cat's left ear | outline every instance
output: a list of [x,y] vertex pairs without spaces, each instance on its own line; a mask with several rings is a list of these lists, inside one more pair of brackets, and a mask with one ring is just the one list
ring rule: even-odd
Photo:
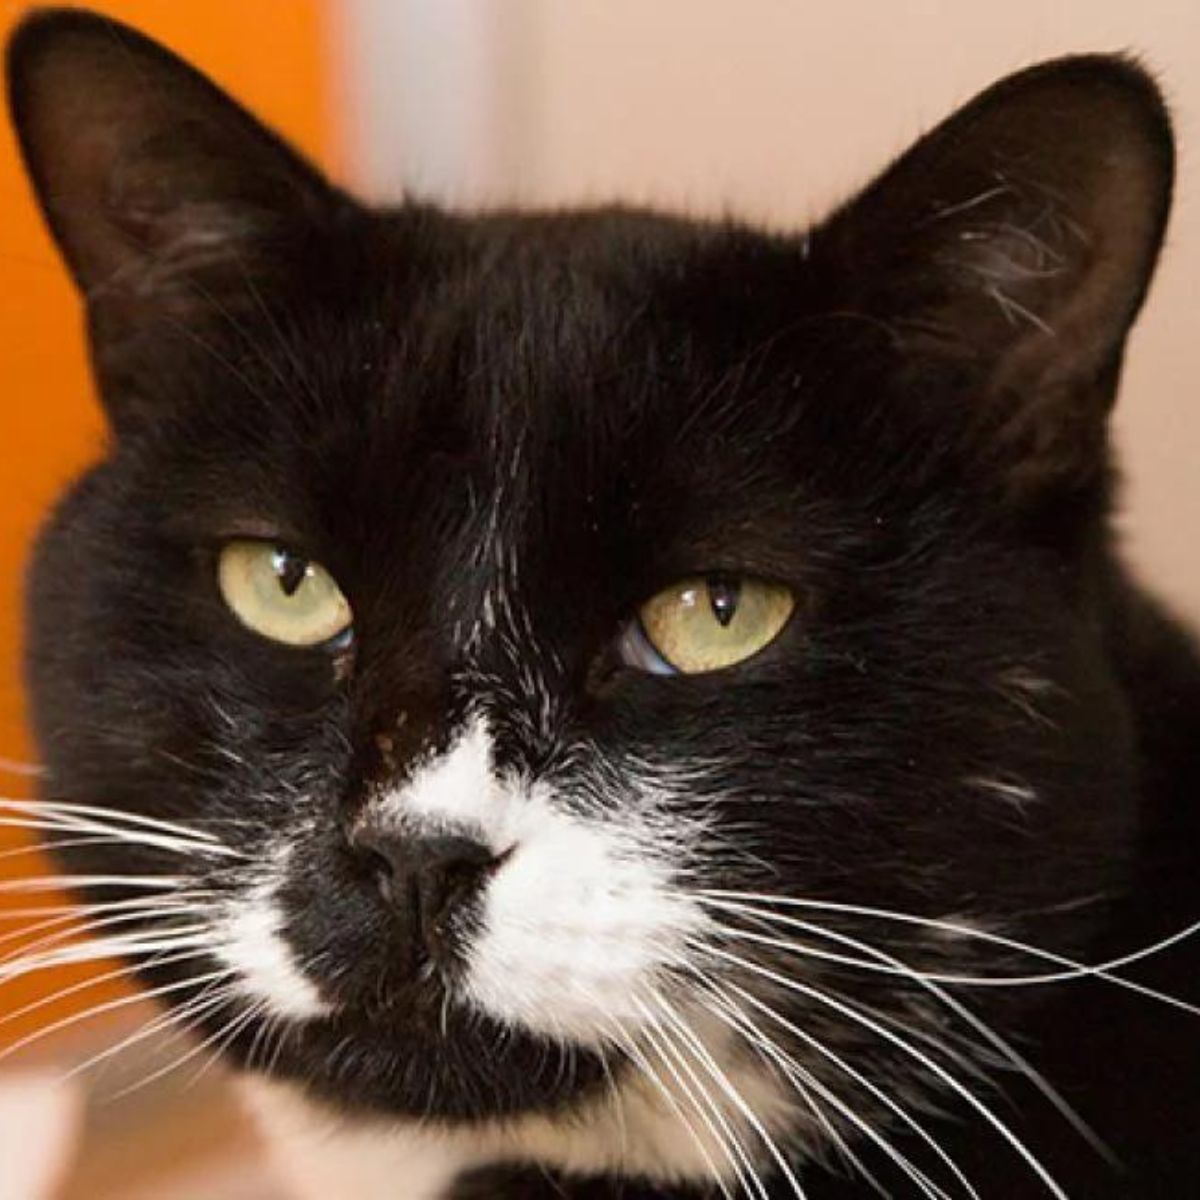
[[886,323],[909,358],[946,364],[967,384],[962,399],[1002,441],[1006,435],[1025,457],[1020,468],[1033,476],[1092,470],[1098,457],[1126,334],[1145,296],[1164,232],[1172,188],[1173,144],[1168,117],[1158,88],[1139,66],[1120,56],[1091,55],[1054,60],[998,82],[923,138],[813,236],[813,256],[825,258],[849,290],[838,302]]
[[27,18],[14,35],[8,49],[9,98],[23,155],[51,230],[97,322],[109,336],[164,312],[186,320],[214,271],[236,269],[252,273],[270,269],[272,247],[329,218],[339,202],[337,193],[287,146],[201,74],[161,46],[125,26],[83,11],[53,10]]

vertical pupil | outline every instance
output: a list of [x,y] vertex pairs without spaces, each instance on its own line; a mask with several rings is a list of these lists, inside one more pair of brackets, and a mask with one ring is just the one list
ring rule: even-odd
[[718,577],[709,580],[707,584],[710,604],[714,617],[722,627],[728,627],[735,616],[739,601],[741,585],[739,580]]
[[309,565],[308,561],[283,549],[275,549],[273,556],[273,566],[281,588],[288,597],[293,596],[308,574]]

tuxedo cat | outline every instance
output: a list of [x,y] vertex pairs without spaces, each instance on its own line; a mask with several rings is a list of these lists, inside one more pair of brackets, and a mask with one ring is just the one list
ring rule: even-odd
[[924,137],[857,196],[802,236],[623,209],[459,215],[418,203],[372,211],[345,195],[201,75],[132,30],[78,11],[27,19],[8,50],[11,109],[33,185],[82,298],[111,441],[46,523],[30,575],[28,674],[44,773],[39,820],[72,843],[61,849],[103,953],[121,953],[182,1024],[243,1070],[247,1094],[304,1194],[376,1200],[497,1198],[1184,1197],[1200,1184],[1200,955],[1185,931],[1200,915],[1200,664],[1184,632],[1132,583],[1113,551],[1108,421],[1126,341],[1162,241],[1172,183],[1172,136],[1159,92],[1137,63],[1106,55],[1058,59],[1002,80]]

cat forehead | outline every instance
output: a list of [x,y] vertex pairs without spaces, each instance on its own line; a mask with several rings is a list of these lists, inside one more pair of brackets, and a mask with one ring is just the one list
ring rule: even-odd
[[[389,217],[367,238],[357,231],[341,256],[334,245],[328,277],[239,311],[218,357],[206,345],[189,351],[211,385],[194,386],[184,369],[163,390],[188,390],[186,428],[163,448],[186,458],[196,446],[230,451],[226,464],[261,464],[284,480],[279,459],[287,455],[304,471],[329,465],[377,475],[401,489],[419,474],[451,475],[464,486],[495,488],[498,474],[509,475],[508,498],[521,480],[551,483],[557,470],[577,489],[590,471],[609,478],[615,466],[631,480],[669,472],[677,445],[679,473],[697,475],[707,459],[729,460],[735,441],[755,438],[757,411],[735,412],[723,402],[729,392],[765,392],[757,363],[747,379],[746,336],[715,314],[737,298],[727,276],[745,250],[712,232],[661,218],[619,213],[479,219]],[[230,370],[226,345],[237,351]]]
[[313,292],[356,319],[355,335],[372,328],[395,349],[439,347],[443,355],[501,366],[505,351],[531,351],[542,368],[554,366],[553,351],[646,351],[654,341],[662,359],[678,364],[679,340],[693,333],[699,345],[717,351],[769,335],[808,308],[822,306],[824,290],[805,268],[802,240],[773,239],[743,226],[699,223],[647,212],[615,209],[461,217],[438,211],[385,213],[339,237],[329,249],[338,261],[314,266],[322,276]]

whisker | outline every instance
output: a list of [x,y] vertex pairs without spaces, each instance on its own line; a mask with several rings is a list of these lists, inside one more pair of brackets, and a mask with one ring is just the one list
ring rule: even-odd
[[[149,1085],[182,1067],[200,1054],[228,1028],[237,1023],[244,1015],[253,1015],[253,1008],[249,1014],[235,1014],[214,1036],[197,1041],[169,1062],[112,1094],[109,1098],[115,1100],[125,1097]],[[172,1041],[190,1032],[189,1023],[218,1010],[229,1001],[233,993],[233,986],[227,983],[206,997],[198,997],[176,1012],[167,1015],[173,1018],[169,1023],[177,1026],[177,1032]],[[200,1075],[196,1074],[185,1086],[191,1086]]]
[[[67,1081],[103,1065],[139,1043],[156,1035],[165,1029],[174,1029],[166,1040],[167,1046],[183,1034],[183,1022],[197,1001],[189,1000],[178,1009],[167,1009],[114,1044],[106,1047],[71,1068],[63,1078]],[[212,985],[208,983],[200,992],[204,996]]]
[[[17,950],[23,949],[33,937],[45,930],[69,928],[77,923],[78,917],[75,909],[62,905],[62,910],[58,915],[50,916],[22,926],[0,937],[0,946],[12,943],[17,943]],[[16,950],[6,953],[0,961],[6,961]]]
[[[78,946],[68,946],[27,958],[20,958],[0,968],[0,985],[43,970],[107,959],[125,957],[193,946],[211,946],[211,931],[207,925],[196,925],[182,928],[169,937],[158,933],[138,936],[126,935],[94,940]],[[202,939],[198,934],[208,935]]]
[[284,1050],[289,1040],[292,1031],[292,1027],[285,1018],[279,1017],[276,1021],[275,1047],[269,1061],[266,1065],[265,1072],[270,1075],[275,1073]]
[[[87,939],[99,929],[106,927],[116,918],[145,921],[169,916],[174,917],[191,913],[200,916],[206,915],[193,905],[178,903],[174,897],[165,907],[162,903],[152,907],[142,902],[121,901],[84,910],[87,920],[81,922],[81,912],[67,906],[61,914],[0,937],[0,944],[16,942],[16,948],[0,959],[0,969],[9,964],[15,964],[34,956],[39,963],[44,962],[43,953],[64,941],[73,944],[90,945]],[[29,942],[28,938],[47,929],[56,931]],[[1,1027],[7,1018],[0,1017]]]
[[[49,841],[41,839],[0,852],[0,861],[49,853],[57,853],[67,849],[110,844],[120,840],[107,836],[92,836]],[[0,826],[11,824],[0,819]]]
[[73,875],[57,875],[25,878],[0,881],[0,894],[12,894],[27,891],[33,892],[67,890],[75,888],[91,888],[114,887],[166,891],[181,888],[192,880],[186,877],[176,876]]
[[[949,1169],[973,1200],[979,1200],[979,1194],[955,1161],[920,1122],[881,1087],[813,1035],[787,1019],[761,1000],[732,982],[727,982],[726,986],[746,1002],[820,1054],[891,1111],[928,1146]],[[836,1097],[831,1095],[829,1100],[885,1154],[920,1185],[933,1189],[933,1195],[946,1195],[924,1173],[919,1171],[893,1146],[857,1114],[843,1110]],[[912,1175],[915,1170],[920,1179]],[[820,1082],[814,1079],[814,1086]]]
[[[179,1027],[185,1015],[201,1000],[209,994],[219,979],[203,983],[197,996],[187,1000],[177,1008],[165,1007],[162,1013],[117,1043],[102,1050],[87,1060],[74,1066],[67,1078],[80,1074],[106,1059],[117,1055],[124,1049],[173,1025],[178,1027],[167,1039],[168,1043],[183,1035],[184,1030]],[[204,949],[155,954],[141,966],[150,969],[158,969],[181,962],[203,957],[209,952]],[[141,992],[141,998],[153,1000],[158,994],[157,988]],[[126,974],[132,970],[132,964],[125,964]],[[225,975],[234,973],[229,968]]]
[[28,763],[6,757],[0,757],[0,772],[25,777],[35,777],[44,773],[45,768],[39,764],[33,763]]
[[[43,905],[16,909],[4,908],[0,909],[0,921],[19,921],[24,922],[33,919],[61,915],[78,914],[85,906],[73,903],[69,904]],[[23,930],[17,930],[15,934],[4,935],[7,937],[20,937]]]
[[[652,1066],[634,1039],[619,1023],[608,1025],[610,1036],[615,1044],[651,1083],[673,1111],[695,1146],[724,1200],[735,1200],[733,1194],[711,1155],[707,1146],[692,1122],[684,1112],[681,1104]],[[613,1099],[618,1109],[623,1131],[625,1123],[622,1103],[614,1081],[612,1081]],[[724,1149],[714,1129],[710,1129],[714,1140]],[[733,1169],[737,1172],[737,1163],[730,1159]]]
[[217,836],[207,831],[160,818],[95,805],[81,804],[44,799],[32,800],[13,798],[0,798],[0,809],[10,809],[19,813],[36,815],[47,814],[64,818],[91,818],[117,825],[124,823],[188,839],[219,843]]
[[[234,1039],[254,1020],[262,1018],[269,1006],[269,1000],[261,999],[252,1004],[239,1018],[231,1019],[224,1030],[200,1043],[194,1054],[210,1051],[206,1059],[186,1082],[184,1087],[192,1087],[218,1062]],[[190,1055],[177,1062],[176,1068],[184,1065],[194,1055]],[[157,1074],[145,1082],[152,1082]]]
[[742,1096],[702,1042],[660,993],[654,992],[652,998],[664,1015],[723,1092],[763,1142],[768,1152],[792,1188],[797,1200],[805,1200],[806,1193],[794,1173],[790,1164],[761,1120]]
[[254,1038],[247,1052],[246,1059],[246,1070],[253,1070],[256,1058],[262,1049],[265,1061],[265,1049],[268,1045],[273,1032],[283,1018],[279,1013],[273,1014],[265,1012],[269,1006],[266,1001],[261,1001],[258,1006],[260,1012],[265,1014],[259,1029]]
[[[672,1041],[668,1031],[649,1009],[644,1009],[643,1018],[646,1023],[639,1032],[656,1052],[677,1086],[692,1106],[733,1170],[739,1188],[749,1196],[756,1191],[759,1200],[770,1200],[742,1142],[691,1066],[686,1057]],[[684,1079],[681,1070],[689,1077],[690,1083]]]
[[[1034,1066],[999,1034],[963,1003],[939,986],[929,974],[916,971],[888,952],[845,934],[780,914],[753,912],[758,919],[769,918],[790,927],[799,927],[808,933],[828,938],[874,956],[887,966],[880,968],[914,981],[978,1033],[1020,1073],[1028,1079],[1097,1153],[1115,1166],[1119,1159],[1083,1118]],[[784,951],[791,950],[789,943],[740,931],[725,929],[729,935],[751,939]]]
[[[132,828],[109,826],[94,820],[72,820],[52,816],[47,818],[13,817],[0,816],[0,828],[22,829],[42,833],[68,833],[93,835],[98,841],[121,845],[142,846],[180,853],[236,858],[245,858],[243,854],[223,844]],[[25,853],[53,848],[40,838],[36,843],[18,849]]]
[[783,1071],[786,1079],[813,1115],[840,1156],[881,1194],[887,1195],[870,1171],[850,1147],[813,1093],[817,1093],[850,1119],[854,1112],[837,1098],[831,1089],[825,1088],[815,1076],[798,1064],[750,1021],[748,1017],[710,981],[701,978],[700,983],[705,994],[701,1002],[708,1013],[724,1023],[747,1042],[761,1058],[769,1058],[777,1070]]
[[[187,906],[194,900],[205,901],[215,899],[217,894],[201,889],[188,889],[166,898],[154,895],[91,903],[70,903],[0,910],[0,920],[28,922],[38,918],[52,918],[55,922],[77,920],[108,912],[137,909],[152,914]],[[20,928],[0,936],[0,945],[19,940],[49,922],[42,920],[36,925],[25,924]]]
[[133,923],[156,924],[161,927],[154,933],[175,932],[178,927],[171,925],[168,919],[190,912],[201,915],[198,911],[179,906],[154,910],[142,909],[128,910],[90,918],[84,922],[78,923],[60,917],[52,922],[63,927],[27,943],[22,943],[0,959],[0,971],[12,962],[40,957],[42,953],[64,942],[86,944],[98,931],[120,925]]
[[220,971],[164,985],[145,993],[140,992],[118,998],[70,1015],[38,1029],[8,1046],[0,1054],[0,1064],[15,1054],[42,1039],[72,1026],[84,1020],[91,1019],[137,1003],[144,1003],[148,1000],[158,998],[230,973],[231,968],[224,968]]
[[1065,1192],[1038,1158],[994,1112],[939,1063],[881,1023],[832,996],[764,966],[715,946],[709,946],[707,952],[739,968],[760,976],[834,1010],[877,1035],[913,1058],[943,1082],[972,1108],[1017,1152],[1056,1200],[1068,1200]]
[[[97,976],[91,976],[81,981],[59,989],[49,995],[38,998],[0,1017],[0,1027],[49,1006],[55,1005],[68,998],[88,989],[126,977],[133,978],[137,966],[132,963],[123,963],[118,966]],[[202,956],[207,951],[193,949],[167,955],[154,961],[153,965],[159,966]]]
[[[1067,970],[1032,976],[966,976],[925,972],[922,976],[931,982],[971,986],[1017,986],[1057,982],[1094,977],[1195,1015],[1200,1015],[1200,1007],[1112,973],[1116,969],[1127,966],[1164,951],[1200,932],[1200,920],[1141,949],[1095,965],[1082,964],[1065,956],[1003,936],[958,923],[887,910],[841,903],[747,893],[707,891],[696,894],[706,903],[727,898],[764,904],[806,908],[862,916],[933,929],[965,938],[970,938],[1064,966]],[[877,964],[873,969],[886,970]]]

